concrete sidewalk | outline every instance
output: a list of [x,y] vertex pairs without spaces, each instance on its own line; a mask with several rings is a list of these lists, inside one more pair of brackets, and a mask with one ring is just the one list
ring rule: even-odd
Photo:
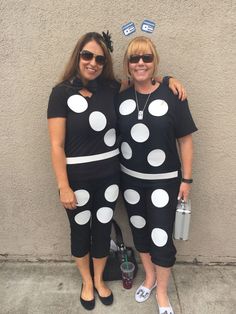
[[[0,314],[81,314],[90,312],[83,309],[79,301],[81,282],[80,276],[73,263],[30,263],[0,262]],[[176,314],[231,314],[236,313],[236,267],[230,266],[201,266],[185,264],[177,264],[173,269],[169,292],[171,302]],[[120,281],[109,282],[108,285],[112,289],[114,296],[114,302],[112,306],[106,308],[97,298],[95,309],[89,313],[102,314],[110,313],[119,314],[153,314],[158,312],[155,300],[155,294],[153,293],[149,300],[141,304],[137,303],[134,299],[134,294],[136,289],[145,277],[141,265],[134,283],[134,287],[130,290],[125,290]]]

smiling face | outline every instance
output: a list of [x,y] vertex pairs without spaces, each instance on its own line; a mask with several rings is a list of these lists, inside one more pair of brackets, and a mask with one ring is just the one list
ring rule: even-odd
[[[86,83],[91,80],[93,80],[100,76],[103,70],[104,66],[97,63],[94,56],[91,60],[84,60],[80,55],[79,66],[79,74],[82,80]],[[104,53],[101,47],[96,41],[92,40],[83,46],[83,52],[84,50],[88,51],[92,53],[96,56],[104,56]]]
[[[128,66],[129,72],[134,81],[134,82],[145,83],[149,81],[153,78],[153,75],[155,70],[153,61],[149,62],[144,62],[144,61],[141,57],[140,59],[137,63],[133,63],[129,62]],[[152,51],[149,48],[144,51],[138,51],[136,54],[140,56],[147,55],[152,55]]]
[[[151,83],[150,82],[157,74],[157,70],[159,61],[159,57],[156,50],[154,43],[148,38],[144,36],[140,36],[135,38],[129,43],[126,51],[124,57],[123,66],[124,64],[124,71],[127,76],[131,76],[135,83],[143,84],[147,82]],[[139,57],[144,55],[144,59]]]

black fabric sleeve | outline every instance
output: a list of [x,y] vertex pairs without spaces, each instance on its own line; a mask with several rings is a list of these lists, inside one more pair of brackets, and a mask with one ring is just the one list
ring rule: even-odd
[[67,98],[68,98],[66,94],[65,89],[63,86],[57,86],[53,88],[49,98],[47,114],[47,118],[64,117],[66,118],[67,116],[68,109],[67,102]]
[[198,130],[194,122],[188,105],[188,100],[182,101],[181,102],[178,98],[176,101],[175,112],[175,134],[176,138],[180,138],[190,134]]

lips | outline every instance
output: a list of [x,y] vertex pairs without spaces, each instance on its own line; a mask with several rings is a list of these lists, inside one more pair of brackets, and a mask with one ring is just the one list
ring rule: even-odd
[[147,69],[137,69],[139,70],[135,70],[135,72],[138,76],[139,74],[142,75],[147,73]]
[[90,67],[86,67],[86,70],[90,73],[96,73],[96,70],[95,69]]

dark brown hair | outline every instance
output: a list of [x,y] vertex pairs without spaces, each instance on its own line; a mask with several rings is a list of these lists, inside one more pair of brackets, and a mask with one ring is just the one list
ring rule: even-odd
[[74,77],[79,74],[79,67],[80,53],[83,49],[83,48],[88,42],[93,41],[94,41],[102,48],[106,61],[105,65],[103,66],[103,70],[100,76],[98,77],[102,80],[109,81],[115,80],[114,76],[112,60],[111,55],[107,47],[103,38],[99,33],[95,32],[89,32],[80,37],[74,49],[62,75],[60,81],[60,83],[65,81],[70,80]]

